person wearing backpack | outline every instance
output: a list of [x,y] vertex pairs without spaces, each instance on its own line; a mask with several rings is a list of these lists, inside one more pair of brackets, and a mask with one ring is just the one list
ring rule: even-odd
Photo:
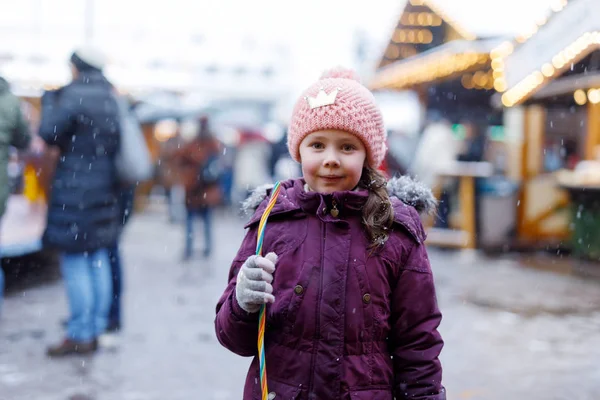
[[120,218],[118,204],[118,188],[119,180],[116,162],[121,140],[118,105],[113,93],[114,88],[102,73],[106,58],[97,48],[86,46],[75,51],[71,57],[72,82],[58,90],[45,92],[41,99],[42,111],[39,135],[47,144],[56,148],[59,153],[48,206],[47,226],[43,236],[44,246],[58,251],[70,310],[66,335],[62,342],[48,348],[47,355],[51,357],[60,357],[75,354],[94,353],[98,348],[98,337],[105,331],[112,296],[109,248],[117,239],[120,228]]
[[183,256],[184,261],[190,260],[193,255],[194,233],[193,224],[196,216],[200,216],[204,223],[204,247],[203,254],[206,259],[212,254],[212,209],[220,204],[222,200],[222,191],[220,183],[221,173],[220,158],[222,146],[210,130],[208,117],[202,116],[199,120],[198,132],[195,138],[175,153],[174,158],[179,166],[185,190],[186,214],[185,244]]

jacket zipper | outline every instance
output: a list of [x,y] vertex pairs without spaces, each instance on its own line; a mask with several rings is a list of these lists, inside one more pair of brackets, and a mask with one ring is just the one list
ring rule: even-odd
[[[314,389],[314,377],[316,360],[316,356],[318,349],[318,341],[320,333],[320,310],[322,295],[323,278],[324,262],[324,255],[325,239],[322,244],[321,255],[321,263],[319,274],[319,284],[317,301],[316,316],[317,320],[316,321],[315,332],[313,342],[313,352],[311,360],[311,375],[309,385],[309,393],[312,393]],[[322,237],[325,238],[326,226],[324,222],[321,222],[322,232]]]

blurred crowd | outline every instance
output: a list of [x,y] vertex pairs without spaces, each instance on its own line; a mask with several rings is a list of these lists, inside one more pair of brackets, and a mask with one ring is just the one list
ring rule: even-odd
[[[169,219],[174,223],[181,223],[185,233],[182,260],[187,262],[194,257],[196,219],[202,219],[204,244],[201,256],[209,258],[213,250],[213,212],[216,207],[237,208],[250,191],[267,182],[300,176],[299,166],[287,156],[286,136],[275,142],[266,139],[264,133],[254,127],[237,129],[235,141],[223,140],[223,132],[211,126],[210,116],[200,112],[178,121],[176,132],[165,141],[157,141],[152,134],[146,135],[136,113],[137,102],[119,92],[106,78],[103,72],[107,59],[97,48],[87,46],[75,50],[70,59],[72,81],[63,87],[44,91],[37,108],[11,92],[9,82],[0,78],[0,222],[12,195],[24,197],[33,213],[36,209],[46,215],[41,247],[58,255],[69,306],[69,317],[62,322],[65,327],[65,340],[47,348],[50,357],[92,353],[98,349],[98,339],[104,332],[118,332],[122,327],[121,304],[123,267],[119,244],[124,228],[135,211],[144,207],[141,198],[148,198],[157,192],[165,194],[169,207]],[[4,285],[4,275],[0,267],[0,302]]]
[[[156,140],[154,128],[146,130],[136,113],[139,102],[121,94],[104,76],[105,56],[94,47],[83,47],[73,52],[70,61],[72,80],[67,86],[44,92],[39,101],[39,109],[11,94],[9,83],[0,78],[0,219],[4,213],[11,194],[21,193],[33,207],[48,209],[42,247],[58,253],[70,308],[70,317],[65,321],[66,333],[62,342],[47,349],[50,357],[97,351],[99,336],[106,331],[119,331],[122,325],[121,302],[123,268],[119,245],[123,230],[133,213],[144,208],[144,200],[157,194],[166,198],[169,222],[181,224],[185,234],[181,261],[194,260],[197,219],[202,221],[202,257],[209,258],[214,251],[213,226],[215,208],[224,208],[238,214],[241,202],[255,189],[263,184],[302,176],[301,166],[289,156],[287,130],[283,127],[275,139],[266,134],[263,128],[239,123],[228,126],[214,123],[211,113],[200,112],[176,120],[175,127],[164,140]],[[439,206],[434,225],[443,228],[451,228],[450,213],[458,193],[458,181],[444,176],[455,161],[478,162],[490,159],[488,126],[463,119],[464,140],[458,140],[452,124],[439,113],[429,112],[420,132],[412,135],[395,131],[387,132],[387,153],[379,170],[388,177],[411,174],[436,191]],[[576,162],[568,145],[557,145],[543,157],[547,168],[554,170]],[[494,168],[501,172],[507,162],[500,157]],[[0,268],[0,291],[4,280]],[[475,208],[479,207],[477,190]]]
[[[213,250],[213,215],[215,208],[227,208],[236,213],[240,212],[240,203],[255,189],[263,184],[301,176],[300,165],[291,159],[287,146],[287,132],[284,127],[274,141],[259,127],[236,124],[232,141],[231,128],[212,123],[210,114],[198,113],[178,120],[175,130],[166,140],[156,141],[153,134],[146,135],[136,117],[137,102],[119,93],[103,75],[106,60],[102,53],[90,46],[74,51],[70,61],[73,82],[61,88],[46,91],[41,98],[39,110],[12,94],[8,82],[0,79],[0,216],[4,213],[10,193],[20,193],[29,200],[31,207],[47,207],[47,219],[42,245],[59,253],[71,311],[64,342],[47,350],[53,356],[96,351],[98,336],[105,331],[118,331],[121,327],[122,262],[119,249],[121,234],[131,215],[144,206],[136,196],[147,197],[159,192],[165,195],[170,222],[181,224],[186,233],[181,260],[188,261],[194,258],[196,219],[202,220],[202,257],[210,257]],[[454,160],[481,161],[485,147],[484,131],[466,120],[467,137],[462,148],[455,139],[450,124],[438,115],[431,115],[421,136],[408,136],[398,132],[388,132],[388,152],[380,170],[389,177],[411,173],[431,187],[439,185],[438,175]],[[446,228],[451,194],[456,191],[455,183],[444,183],[440,193],[441,205],[437,224]],[[4,283],[0,274],[0,289]]]

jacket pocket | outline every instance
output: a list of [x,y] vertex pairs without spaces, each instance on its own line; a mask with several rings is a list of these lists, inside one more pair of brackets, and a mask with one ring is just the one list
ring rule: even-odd
[[350,400],[393,400],[392,388],[384,389],[378,388],[374,389],[354,390],[350,391]]
[[314,297],[315,291],[320,289],[318,288],[313,288],[315,282],[312,282],[314,272],[318,270],[312,262],[305,262],[302,266],[301,270],[296,280],[289,287],[288,292],[291,297],[289,301],[289,304],[285,312],[287,321],[291,326],[293,328],[297,321],[299,311],[305,299],[312,294]]
[[[272,380],[268,380],[268,400],[294,400],[298,399],[303,385],[298,385],[296,386]],[[261,389],[260,384],[254,386],[253,399],[258,400],[262,400],[261,393]]]

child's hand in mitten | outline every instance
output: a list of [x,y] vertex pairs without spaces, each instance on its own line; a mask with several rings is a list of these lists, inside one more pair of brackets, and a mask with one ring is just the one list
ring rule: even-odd
[[261,306],[266,303],[273,303],[275,299],[273,295],[273,288],[271,284],[273,280],[273,274],[277,260],[277,255],[272,252],[263,257],[254,255],[249,257],[242,266],[237,276],[236,291],[236,298],[241,308],[249,313],[254,313],[259,311]]

